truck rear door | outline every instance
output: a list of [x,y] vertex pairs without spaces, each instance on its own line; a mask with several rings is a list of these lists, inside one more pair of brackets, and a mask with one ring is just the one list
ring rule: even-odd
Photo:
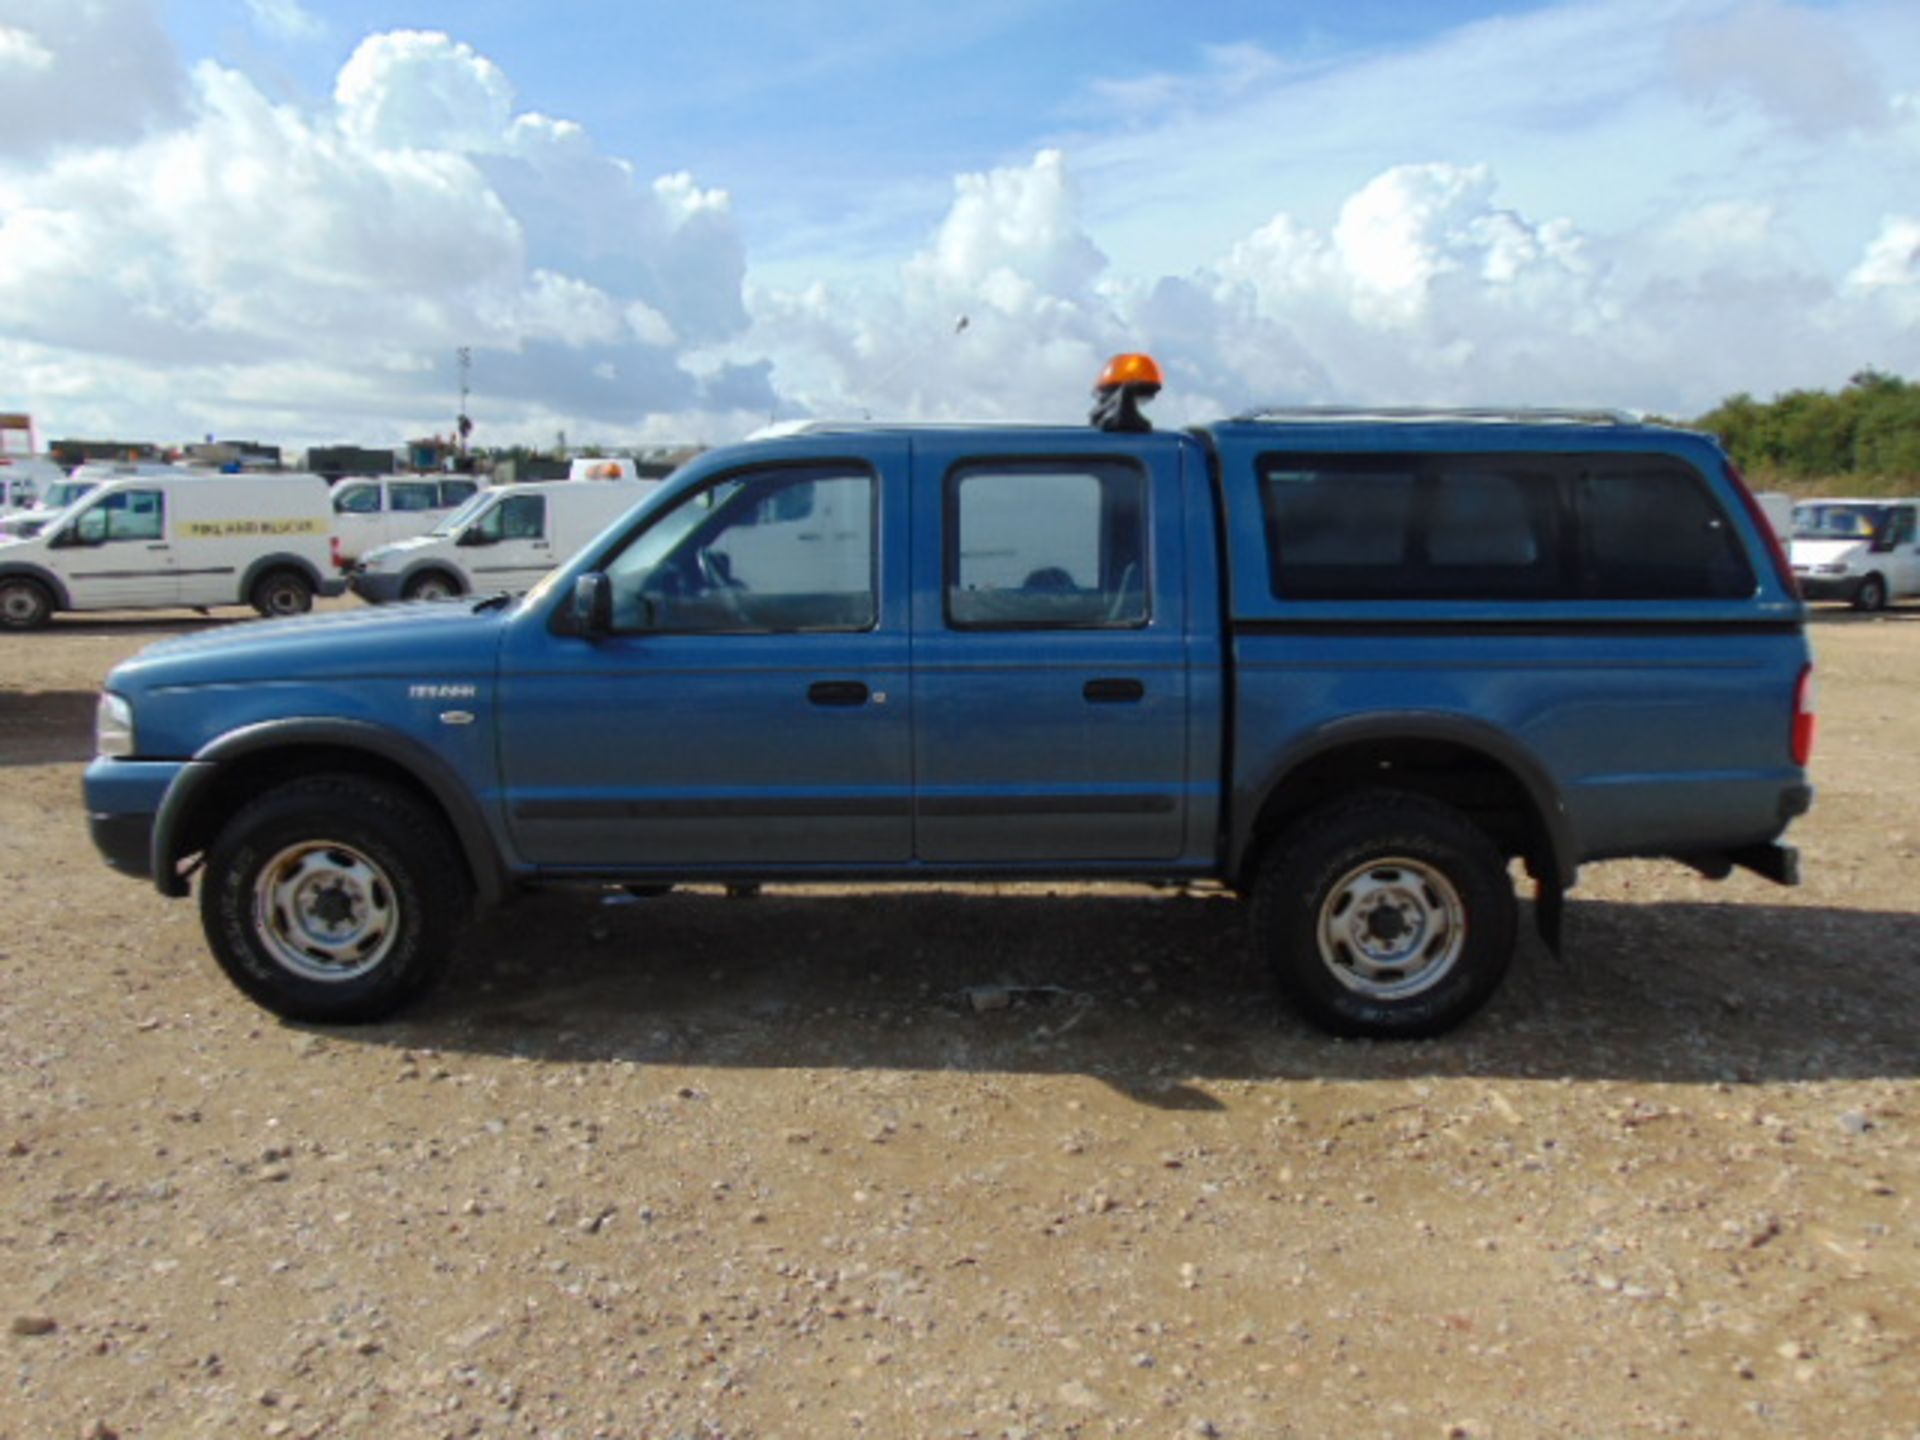
[[1189,812],[1189,688],[1179,437],[1128,435],[1001,432],[927,434],[914,439],[914,853],[932,864],[1004,865],[1168,860],[1182,855]]

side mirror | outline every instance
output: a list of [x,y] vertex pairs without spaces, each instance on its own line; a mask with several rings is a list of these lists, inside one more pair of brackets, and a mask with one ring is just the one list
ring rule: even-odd
[[598,572],[591,572],[577,576],[572,596],[571,611],[573,633],[589,638],[606,634],[612,629],[612,588],[608,575]]
[[497,542],[498,537],[476,527],[470,527],[460,533],[455,544],[460,547],[472,547],[492,545]]

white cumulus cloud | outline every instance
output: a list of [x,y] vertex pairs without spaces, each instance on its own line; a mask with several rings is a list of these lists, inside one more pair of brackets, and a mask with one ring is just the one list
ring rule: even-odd
[[[83,360],[104,377],[145,365],[153,377],[120,391],[126,403],[171,393],[186,415],[215,411],[305,438],[389,435],[452,415],[452,352],[472,346],[482,439],[508,441],[584,424],[610,434],[646,432],[649,415],[768,408],[764,369],[692,359],[687,347],[723,341],[744,328],[743,255],[726,194],[678,173],[647,182],[626,161],[604,156],[578,126],[515,112],[513,87],[494,63],[443,34],[400,32],[365,39],[340,70],[330,102],[312,108],[272,101],[243,73],[208,61],[190,72],[175,122],[121,143],[66,146],[0,181],[0,331],[27,374],[64,375]],[[182,428],[163,409],[145,420],[124,413],[108,429],[144,424],[165,436]]]

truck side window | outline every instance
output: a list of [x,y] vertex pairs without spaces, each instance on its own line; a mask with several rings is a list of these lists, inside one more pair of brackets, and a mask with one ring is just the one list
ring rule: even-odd
[[1756,581],[1728,521],[1695,473],[1669,463],[1613,462],[1597,459],[1576,483],[1576,509],[1587,575],[1586,594],[1598,599],[1676,599],[1739,598],[1753,594]]
[[343,514],[362,514],[377,513],[381,507],[379,486],[359,484],[344,486],[333,495],[333,511]]
[[1135,627],[1148,620],[1145,532],[1146,475],[1135,463],[1103,460],[968,462],[949,473],[946,492],[946,605],[949,624],[958,629]]
[[875,548],[877,487],[873,475],[829,466],[806,466],[733,477],[687,497],[637,535],[606,567],[612,582],[614,629],[717,633],[851,632],[872,629],[878,615]]
[[420,512],[436,508],[438,501],[438,484],[430,482],[393,482],[390,487],[391,509],[396,512]]
[[1890,548],[1913,543],[1916,536],[1916,511],[1911,507],[1897,507],[1892,512],[1889,526],[1887,543]]
[[1389,457],[1269,457],[1261,464],[1272,586],[1277,597],[1301,599],[1543,599],[1571,595],[1559,542],[1558,483],[1551,466],[1508,458],[1416,455]]
[[477,483],[466,480],[448,480],[439,483],[439,505],[448,509],[463,503],[477,491]]

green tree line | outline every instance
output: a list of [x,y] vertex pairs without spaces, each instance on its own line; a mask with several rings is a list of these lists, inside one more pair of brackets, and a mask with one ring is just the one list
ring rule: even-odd
[[1870,368],[1857,373],[1838,393],[1794,389],[1764,403],[1742,392],[1691,423],[1718,436],[1739,466],[1751,476],[1802,482],[1844,477],[1883,482],[1920,480],[1920,385]]

